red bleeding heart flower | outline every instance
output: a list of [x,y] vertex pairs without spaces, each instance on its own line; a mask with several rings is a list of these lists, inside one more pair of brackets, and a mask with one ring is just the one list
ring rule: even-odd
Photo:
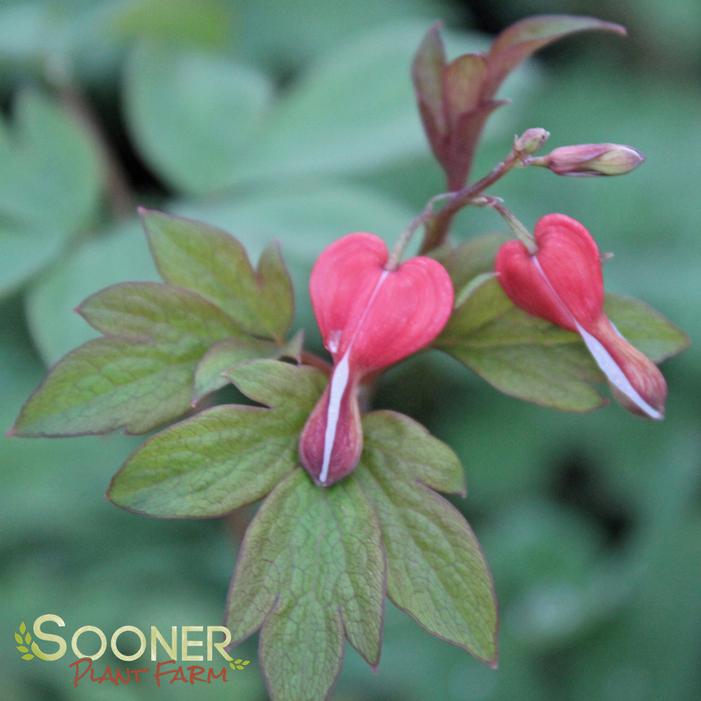
[[388,250],[381,238],[369,233],[351,233],[338,240],[324,250],[314,266],[310,281],[310,296],[324,344],[333,357],[334,367],[327,388],[307,421],[300,440],[300,456],[303,465],[318,484],[326,486],[337,481],[352,471],[358,463],[362,449],[362,433],[357,393],[359,382],[369,373],[388,367],[428,345],[441,331],[449,318],[453,304],[453,287],[447,272],[437,261],[424,257],[414,257],[392,270],[387,269]]
[[534,234],[537,250],[532,254],[523,243],[515,240],[505,243],[497,253],[496,268],[502,288],[513,303],[531,314],[578,333],[607,379],[616,398],[629,410],[654,419],[663,419],[667,388],[665,380],[658,368],[622,336],[604,313],[604,293],[600,253],[596,243],[584,226],[575,220],[563,214],[550,214],[537,221]]

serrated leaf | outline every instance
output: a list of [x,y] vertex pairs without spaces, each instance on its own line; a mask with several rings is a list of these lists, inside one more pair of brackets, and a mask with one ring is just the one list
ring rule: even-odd
[[244,639],[262,627],[260,638],[261,663],[273,701],[319,701],[327,697],[341,666],[344,634],[361,655],[373,665],[378,662],[380,651],[385,581],[385,565],[377,520],[363,493],[352,479],[328,489],[317,488],[302,470],[295,470],[267,499],[249,527],[242,545],[229,599],[228,624],[235,640]]
[[24,634],[26,631],[27,630],[26,625],[23,621],[20,625],[19,629],[20,633]]
[[125,87],[126,113],[130,129],[145,156],[155,169],[180,191],[199,195],[223,190],[230,185],[244,155],[258,140],[257,133],[272,96],[272,86],[264,75],[220,56],[168,47],[161,44],[140,45],[129,59]]
[[24,640],[25,644],[30,644],[32,639],[30,634],[28,631],[25,635]]
[[34,658],[34,655],[30,653],[29,653],[22,655],[21,659],[24,660],[30,660]]
[[19,646],[16,646],[18,651],[25,653],[29,652],[28,648],[26,646],[22,645],[17,645]]
[[256,271],[252,266],[242,245],[228,233],[205,224],[153,211],[144,211],[143,218],[152,252],[158,269],[165,281],[193,290],[220,307],[247,332],[254,335],[279,340],[283,339],[292,322],[294,303],[292,285],[278,247],[272,244],[262,252]]
[[444,444],[429,435],[424,428],[402,415],[384,411],[370,413],[363,420],[365,442],[363,455],[355,476],[377,513],[387,554],[388,578],[388,595],[397,606],[411,615],[430,633],[462,647],[481,659],[492,662],[496,660],[496,636],[497,616],[491,576],[473,533],[459,512],[432,489],[456,492],[464,490],[463,472],[457,456]]
[[225,371],[232,370],[243,362],[255,359],[274,359],[286,357],[299,361],[302,348],[303,333],[299,332],[289,343],[282,346],[267,340],[250,337],[231,338],[221,341],[210,348],[198,364],[195,372],[193,396],[193,403],[197,402],[210,393],[228,384],[230,380],[225,376]]
[[[502,392],[521,399],[565,411],[590,411],[606,403],[595,387],[605,380],[578,335],[530,315],[515,307],[506,296],[494,277],[479,285],[455,311],[444,331],[435,344],[472,369]],[[651,360],[658,362],[683,350],[688,342],[686,336],[663,317],[642,303],[610,294],[607,298],[607,309],[613,322],[622,324],[619,330],[634,344],[649,353]]]
[[493,94],[508,73],[529,56],[547,45],[572,34],[584,31],[596,30],[625,35],[627,31],[621,25],[600,20],[594,17],[561,15],[540,15],[526,18],[513,24],[498,35],[491,47],[488,58],[489,65],[488,92]]
[[23,639],[21,635],[20,634],[16,632],[14,635],[15,640],[17,644],[21,644],[23,643]]
[[81,313],[95,328],[112,335],[88,342],[60,360],[23,407],[15,427],[18,435],[77,435],[102,432],[122,428],[131,433],[142,433],[187,411],[191,404],[192,384],[196,365],[210,346],[224,338],[240,335],[238,326],[218,308],[194,292],[156,283],[126,283],[108,288],[90,297],[80,308]]
[[247,363],[230,372],[231,379],[245,395],[269,408],[223,405],[204,411],[157,434],[133,454],[114,478],[108,492],[109,498],[119,506],[158,517],[199,517],[221,515],[263,496],[299,463],[297,457],[299,434],[323,390],[327,378],[321,372],[276,361],[261,360]]

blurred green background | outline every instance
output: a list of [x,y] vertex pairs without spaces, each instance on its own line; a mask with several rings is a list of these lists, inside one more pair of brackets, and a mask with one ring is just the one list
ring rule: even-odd
[[[589,33],[552,48],[518,71],[501,92],[514,100],[492,120],[475,169],[478,174],[507,153],[513,133],[538,125],[552,131],[551,146],[594,141],[628,142],[648,155],[644,168],[621,179],[563,179],[546,172],[517,171],[494,189],[529,226],[545,212],[562,211],[581,219],[615,257],[606,267],[607,287],[648,301],[698,339],[701,334],[698,187],[701,180],[701,6],[698,1],[517,0],[456,2],[445,0],[54,0],[29,2],[0,1],[0,427],[7,428],[48,364],[93,334],[72,310],[87,294],[116,281],[156,277],[132,207],[141,203],[195,216],[227,228],[247,245],[254,258],[271,238],[280,241],[296,282],[299,322],[316,339],[305,286],[308,270],[322,246],[348,231],[370,229],[391,240],[430,196],[444,189],[437,166],[428,157],[408,81],[411,56],[429,22],[442,16],[448,24],[450,53],[484,48],[490,34],[526,14],[545,11],[594,14],[629,26],[629,40]],[[695,348],[664,365],[671,390],[666,422],[646,424],[613,405],[591,416],[562,415],[505,398],[445,356],[426,354],[395,368],[384,379],[376,402],[414,415],[459,452],[467,472],[470,497],[460,504],[477,532],[493,569],[501,605],[501,665],[497,673],[431,637],[391,606],[387,613],[383,661],[373,674],[350,649],[334,698],[351,700],[532,701],[690,701],[701,698],[701,495],[699,487],[701,361]],[[102,496],[111,476],[140,440],[115,435],[67,440],[0,440],[0,641],[0,695],[5,699],[241,699],[265,699],[252,642],[240,650],[255,662],[226,685],[156,689],[154,682],[117,689],[91,684],[72,689],[69,663],[22,662],[11,638],[19,623],[51,611],[66,618],[69,633],[87,622],[109,631],[121,625],[219,624],[241,523],[152,521],[119,511]],[[460,216],[454,231],[456,241],[500,227],[493,213],[471,210]]]

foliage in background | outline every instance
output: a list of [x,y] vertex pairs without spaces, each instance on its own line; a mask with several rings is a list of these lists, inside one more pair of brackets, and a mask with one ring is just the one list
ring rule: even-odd
[[[97,288],[126,279],[157,279],[135,222],[110,220],[100,154],[65,112],[66,93],[46,69],[47,59],[67,60],[75,81],[103,108],[109,138],[117,138],[115,110],[121,110],[130,141],[160,182],[158,189],[132,166],[129,172],[139,200],[213,222],[238,234],[256,260],[265,242],[280,238],[298,290],[303,290],[311,262],[324,244],[351,229],[372,228],[390,239],[441,185],[424,148],[405,70],[427,20],[446,11],[427,3],[367,3],[369,14],[341,14],[348,3],[314,3],[294,16],[310,38],[290,45],[288,3],[196,3],[178,0],[178,11],[162,13],[163,2],[26,2],[4,5],[0,17],[0,84],[12,110],[0,134],[0,279],[4,292],[1,344],[5,426],[44,371],[33,349],[53,361],[92,333],[70,310]],[[654,430],[614,409],[598,415],[570,417],[515,404],[463,374],[457,387],[452,361],[429,355],[397,368],[384,380],[379,401],[415,416],[456,449],[471,475],[469,515],[482,534],[502,596],[502,656],[511,660],[496,676],[427,637],[410,621],[389,609],[382,665],[369,691],[365,668],[352,655],[339,685],[339,698],[494,699],[691,699],[701,687],[694,653],[701,639],[698,570],[701,524],[698,496],[698,356],[693,352],[667,366],[672,395],[666,424]],[[647,168],[616,182],[567,181],[536,173],[527,186],[517,172],[500,190],[530,224],[546,210],[565,210],[586,222],[612,250],[626,251],[606,266],[610,288],[636,294],[675,318],[695,336],[701,331],[694,301],[699,295],[696,194],[700,164],[688,156],[701,148],[701,100],[695,87],[697,58],[674,39],[634,28],[654,26],[649,2],[612,16],[633,27],[633,47],[623,49],[602,38],[598,56],[558,70],[525,68],[505,91],[516,103],[501,110],[478,163],[491,163],[518,123],[541,124],[569,141],[619,140],[634,143],[649,156]],[[228,534],[218,524],[141,523],[99,501],[109,477],[135,445],[128,437],[55,442],[2,442],[3,628],[9,637],[20,621],[54,607],[71,620],[116,627],[130,620],[168,625],[220,620],[222,589],[233,561]],[[64,669],[19,662],[10,646],[2,651],[4,694],[19,699],[46,696],[93,699],[115,690],[67,689]],[[130,67],[142,61],[157,81],[164,57],[173,55],[182,78],[165,97],[135,82]],[[669,61],[647,70],[613,71],[605,50],[627,51],[625,62],[645,61],[650,47]],[[291,133],[275,142],[236,138],[259,123],[284,123]],[[482,233],[493,228],[493,219],[473,210],[459,221],[458,234]],[[220,109],[209,114],[192,114],[190,89],[212,90]],[[197,161],[172,134],[184,129],[198,135],[207,160]],[[241,674],[236,698],[263,698],[254,674]],[[309,121],[326,99],[339,110],[325,124]],[[302,297],[297,322],[313,333],[310,309]],[[459,50],[483,46],[483,38],[455,36]],[[149,698],[154,689],[119,690],[122,697]],[[230,699],[233,691],[210,688],[199,695]],[[348,65],[360,45],[368,64]],[[671,81],[664,71],[670,62],[682,67]],[[185,120],[170,132],[163,115]],[[694,22],[682,22],[681,35],[693,37]],[[276,172],[270,158],[279,151],[284,170]],[[245,95],[247,107],[222,118]],[[369,148],[379,142],[384,150],[376,157]],[[192,691],[173,688],[173,699]],[[68,191],[75,203],[55,196]]]

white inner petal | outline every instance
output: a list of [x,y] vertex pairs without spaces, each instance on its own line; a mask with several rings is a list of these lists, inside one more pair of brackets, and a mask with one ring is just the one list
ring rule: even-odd
[[349,353],[348,350],[334,370],[331,381],[324,440],[323,459],[319,480],[322,485],[327,481],[332,451],[335,440],[340,413],[341,401],[349,380]]
[[[658,420],[663,418],[662,414],[643,399],[633,386],[620,367],[598,339],[589,333],[581,326],[572,313],[562,300],[539,263],[537,256],[533,255],[531,259],[537,271],[548,287],[554,298],[560,307],[572,321],[583,340],[593,358],[610,383],[614,385],[619,391],[629,399],[640,409],[652,418]],[[615,331],[620,337],[624,338],[620,333],[614,326]]]
[[630,382],[619,366],[600,342],[577,323],[577,330],[597,364],[610,382],[639,408],[652,418],[658,420],[663,418],[662,414],[643,399]]
[[[319,483],[323,485],[327,481],[331,458],[339,421],[341,402],[349,381],[349,357],[352,345],[381,287],[390,272],[383,270],[374,288],[367,305],[356,327],[354,334],[349,343],[346,352],[341,360],[336,366],[332,375],[330,389],[324,440],[322,467],[319,478]],[[338,349],[340,340],[340,332],[331,332],[329,340],[329,350],[333,353]]]

